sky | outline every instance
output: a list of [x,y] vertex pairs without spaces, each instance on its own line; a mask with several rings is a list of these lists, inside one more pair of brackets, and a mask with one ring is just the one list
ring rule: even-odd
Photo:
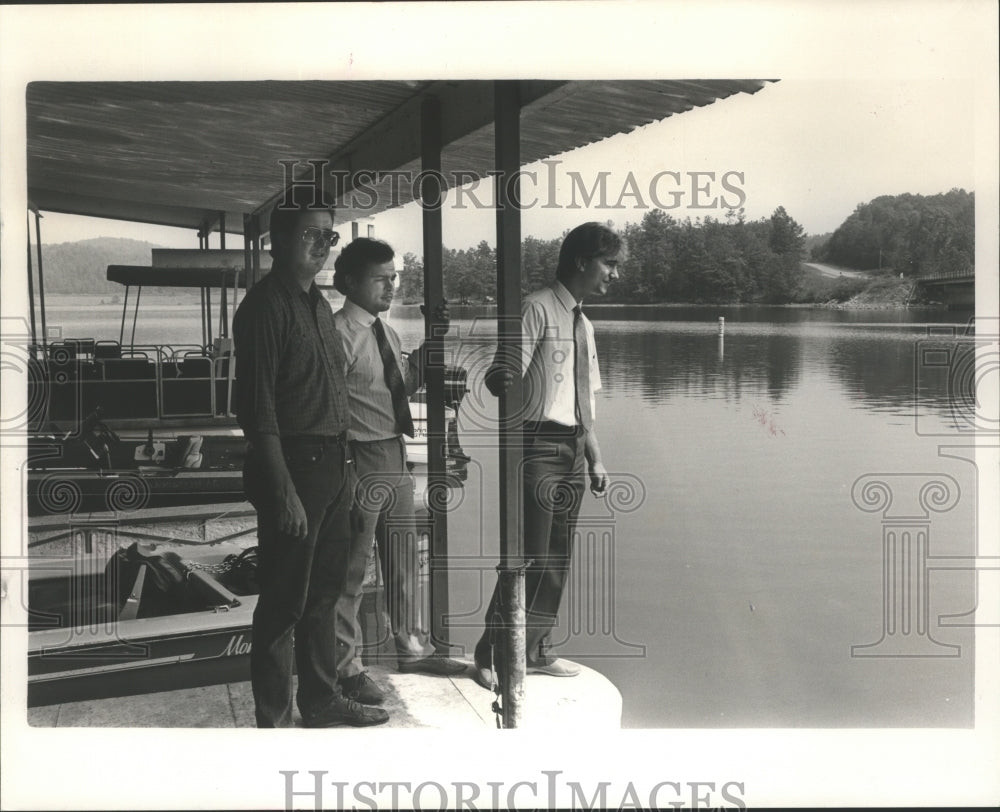
[[[526,204],[539,203],[522,213],[522,234],[549,239],[588,219],[611,220],[617,228],[639,220],[651,208],[661,206],[676,218],[725,217],[726,206],[742,205],[749,220],[767,217],[780,205],[812,235],[834,231],[857,206],[878,196],[904,193],[937,194],[955,187],[974,190],[973,96],[969,84],[958,79],[791,79],[770,83],[754,95],[739,94],[560,155],[555,164],[525,166],[538,179],[524,178],[522,192]],[[169,247],[198,247],[193,231],[49,213],[43,216],[43,242],[54,243],[99,236],[115,236],[146,240]],[[465,248],[484,240],[495,245],[495,218],[491,207],[492,181],[487,181],[457,199],[453,191],[444,208],[444,243],[449,248]],[[377,236],[392,243],[400,256],[407,251],[422,254],[420,205],[412,204],[369,218]],[[540,208],[553,200],[559,208]],[[590,194],[592,206],[583,205]]]

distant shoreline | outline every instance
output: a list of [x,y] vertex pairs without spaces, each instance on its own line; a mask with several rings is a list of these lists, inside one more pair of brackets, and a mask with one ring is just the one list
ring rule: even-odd
[[[923,304],[881,303],[798,303],[776,304],[732,303],[682,303],[672,302],[650,303],[606,303],[595,299],[584,303],[587,310],[612,309],[616,310],[631,309],[641,310],[662,309],[700,309],[705,310],[762,308],[848,310],[941,310],[941,305]],[[92,293],[88,294],[50,293],[46,305],[47,310],[63,312],[97,308],[121,312],[125,300],[117,302],[108,301],[108,294]],[[197,311],[200,307],[199,299],[160,295],[145,295],[139,307],[178,311]],[[496,312],[496,304],[462,304],[450,302],[453,314],[471,311],[478,316],[489,315]],[[393,311],[419,312],[419,303],[394,304]],[[136,300],[131,296],[128,303],[130,312]],[[218,302],[213,300],[213,310],[218,309]]]

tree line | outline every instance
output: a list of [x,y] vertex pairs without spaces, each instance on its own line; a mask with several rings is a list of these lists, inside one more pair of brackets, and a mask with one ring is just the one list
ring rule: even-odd
[[[882,270],[909,276],[970,270],[974,267],[974,194],[957,188],[946,193],[930,196],[907,194],[879,197],[858,207],[832,234],[809,237],[788,212],[780,205],[769,217],[747,221],[742,209],[730,211],[724,218],[676,219],[662,209],[650,209],[639,223],[628,223],[622,232],[628,249],[619,280],[602,301],[626,303],[786,303],[812,300],[801,264],[807,254],[815,260],[861,270]],[[149,264],[151,244],[132,240],[101,238],[78,242],[43,246],[47,291],[70,293],[119,292],[121,287],[105,280],[108,264]],[[496,250],[483,240],[476,247],[443,250],[443,279],[446,296],[452,301],[478,304],[491,301],[496,292]],[[528,293],[552,282],[563,236],[547,240],[529,236],[522,241],[522,292]],[[423,299],[423,266],[419,257],[409,252],[402,257],[399,294],[403,302],[417,302]]]
[[859,204],[855,210],[831,236],[825,244],[814,248],[812,254],[815,259],[864,270],[887,269],[910,276],[923,276],[944,273],[972,271],[974,267],[975,221],[975,194],[958,188],[945,193],[929,196],[906,194],[878,197],[867,203]]
[[[668,302],[703,303],[749,302],[780,303],[794,301],[800,285],[804,230],[781,206],[768,218],[748,222],[741,210],[730,213],[725,219],[677,220],[659,208],[648,211],[639,224],[627,224],[622,234],[627,244],[626,260],[621,267],[621,278],[601,301],[629,303]],[[442,268],[445,293],[450,299],[468,303],[481,303],[496,294],[496,251],[483,240],[478,246],[463,250],[445,249]],[[528,293],[552,282],[564,233],[560,238],[545,240],[529,236],[522,241],[522,291]],[[401,292],[404,303],[422,300],[423,272],[421,260],[410,252],[403,257]]]
[[[151,248],[158,247],[148,242],[129,239],[101,237],[79,241],[42,245],[42,254],[45,291],[55,293],[123,293],[122,285],[107,280],[107,267],[112,264],[149,266],[151,262]],[[31,259],[34,279],[37,285],[38,273],[36,248],[33,243]]]
[[[974,193],[955,188],[947,193],[930,196],[909,194],[882,196],[861,205],[831,234],[810,236],[781,205],[768,217],[749,221],[742,210],[731,210],[724,218],[676,219],[660,208],[648,211],[640,222],[627,224],[622,232],[628,248],[620,280],[601,301],[627,303],[756,303],[777,304],[846,298],[807,279],[801,263],[806,257],[849,268],[915,276],[974,269]],[[484,241],[474,248],[444,251],[443,273],[446,295],[453,300],[480,304],[496,294],[496,251]],[[528,236],[522,243],[522,292],[527,293],[552,282],[562,237],[546,240]],[[401,277],[403,301],[412,302],[422,299],[422,264],[416,254],[405,255]],[[854,288],[864,287],[864,280],[853,282]]]

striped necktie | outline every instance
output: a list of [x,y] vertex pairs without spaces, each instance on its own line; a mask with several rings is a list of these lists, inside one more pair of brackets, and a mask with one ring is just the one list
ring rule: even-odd
[[578,304],[574,309],[574,378],[576,401],[576,416],[579,424],[587,431],[592,427],[593,419],[591,404],[590,362],[586,328],[582,312],[582,307]]
[[376,339],[383,366],[384,380],[391,394],[395,424],[395,429],[411,437],[414,437],[414,428],[408,402],[404,381],[391,348],[388,341],[381,320],[376,316],[372,326]]

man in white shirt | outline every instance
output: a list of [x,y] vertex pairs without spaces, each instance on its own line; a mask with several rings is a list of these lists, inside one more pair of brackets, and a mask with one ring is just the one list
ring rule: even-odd
[[[388,611],[394,637],[399,670],[448,676],[465,670],[464,664],[436,655],[419,623],[417,580],[417,531],[414,515],[414,482],[407,465],[404,435],[414,436],[407,400],[423,379],[425,356],[423,345],[403,363],[399,336],[378,317],[390,308],[395,288],[394,252],[386,242],[360,237],[345,247],[335,262],[334,287],[346,296],[344,307],[333,316],[347,358],[346,377],[350,417],[348,435],[359,481],[355,504],[358,527],[353,537],[345,589],[336,607],[338,676],[345,695],[364,704],[380,704],[385,694],[363,669],[359,650],[362,640],[358,617],[366,568],[380,515],[385,521],[385,538],[379,538],[380,560],[385,580]],[[449,315],[446,301],[435,312],[436,319],[447,324]]]
[[[609,484],[595,430],[595,393],[601,386],[593,329],[581,308],[584,296],[606,294],[609,283],[617,277],[623,241],[610,229],[598,223],[586,223],[570,231],[561,246],[555,283],[526,296],[522,305],[521,369],[523,377],[523,456],[524,558],[533,562],[525,571],[526,646],[527,672],[562,677],[577,676],[580,667],[550,654],[550,635],[556,621],[569,568],[576,521],[588,475],[592,494],[603,497]],[[502,620],[498,611],[498,593],[495,589],[486,617],[484,632],[475,649],[476,682],[489,689],[501,658],[496,648],[502,644]],[[499,352],[485,379],[489,390],[497,396],[512,384],[514,373]]]

